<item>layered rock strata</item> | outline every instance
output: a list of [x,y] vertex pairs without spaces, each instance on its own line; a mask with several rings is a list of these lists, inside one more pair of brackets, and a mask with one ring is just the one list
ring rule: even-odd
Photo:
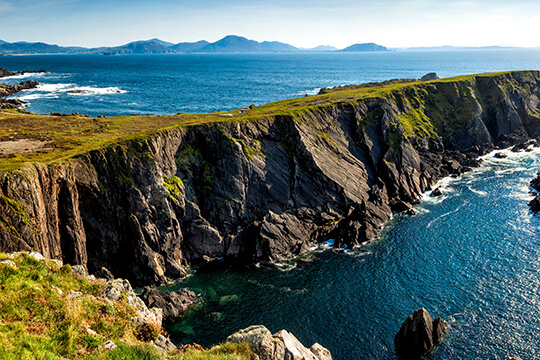
[[129,279],[137,286],[164,282],[184,276],[186,266],[215,259],[238,262],[281,261],[307,253],[318,242],[335,239],[335,246],[353,248],[376,238],[379,229],[398,211],[405,211],[442,177],[459,174],[477,164],[476,157],[497,146],[509,146],[540,135],[540,74],[536,72],[517,72],[494,76],[477,76],[468,80],[425,82],[389,92],[383,97],[355,99],[301,109],[291,115],[274,115],[249,121],[199,125],[160,132],[151,136],[127,141],[85,154],[66,163],[53,165],[33,164],[23,169],[0,174],[0,251],[37,249],[47,257],[85,266],[92,274],[105,266],[115,276]]

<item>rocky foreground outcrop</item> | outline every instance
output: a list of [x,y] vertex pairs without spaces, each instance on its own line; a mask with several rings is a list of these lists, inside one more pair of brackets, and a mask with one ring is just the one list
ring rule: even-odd
[[253,353],[257,355],[258,359],[263,360],[332,360],[331,352],[317,343],[316,343],[308,349],[301,344],[295,336],[285,330],[282,330],[273,335],[267,328],[261,325],[255,325],[239,331],[228,337],[226,342],[241,342],[248,343]]
[[23,169],[0,174],[0,251],[11,251],[36,249],[47,257],[85,266],[92,274],[105,266],[117,277],[127,278],[137,286],[166,282],[184,276],[187,265],[219,259],[236,262],[279,261],[307,253],[315,243],[335,239],[335,246],[353,248],[376,238],[379,230],[398,211],[406,211],[442,177],[459,174],[477,165],[476,158],[497,146],[506,147],[540,135],[540,74],[536,72],[515,72],[493,76],[478,76],[462,81],[426,82],[409,85],[379,97],[348,100],[331,105],[317,106],[317,97],[313,97],[314,105],[294,114],[273,115],[248,121],[205,124],[164,131],[144,138],[137,138],[85,154],[67,163],[50,165],[34,164]]
[[[24,81],[19,84],[15,85],[0,84],[0,98],[2,98],[14,94],[23,90],[31,89],[35,88],[40,84],[36,81],[32,80],[27,80],[29,81]],[[0,99],[0,109],[16,109],[21,107],[26,103],[18,99]]]
[[423,358],[433,350],[434,346],[440,343],[448,327],[447,323],[439,317],[433,320],[426,309],[422,308],[415,311],[413,315],[407,318],[396,335],[394,340],[396,352],[400,358],[407,360],[418,360]]

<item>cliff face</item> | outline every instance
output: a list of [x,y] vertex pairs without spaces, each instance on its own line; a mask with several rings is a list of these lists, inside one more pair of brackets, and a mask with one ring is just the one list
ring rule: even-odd
[[276,116],[256,121],[201,125],[161,132],[150,137],[132,140],[90,153],[62,165],[32,165],[24,169],[0,174],[0,250],[6,252],[33,248],[48,257],[87,266],[90,273],[106,266],[117,276],[130,278],[137,285],[162,282],[182,276],[186,265],[214,258],[235,259],[239,261],[282,260],[305,253],[317,242],[336,238],[336,246],[356,246],[375,237],[378,229],[397,211],[403,211],[439,179],[475,163],[475,157],[495,145],[506,145],[540,135],[540,74],[536,72],[520,72],[497,76],[480,76],[464,81],[425,83],[390,92],[385,97],[360,100],[307,110],[301,114]]

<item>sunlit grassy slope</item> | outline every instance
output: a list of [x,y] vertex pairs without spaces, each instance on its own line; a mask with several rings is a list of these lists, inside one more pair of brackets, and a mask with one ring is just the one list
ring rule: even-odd
[[[47,142],[43,150],[5,155],[0,159],[0,171],[18,168],[27,163],[50,163],[61,162],[90,151],[111,145],[120,141],[149,135],[163,130],[197,125],[223,122],[252,121],[279,116],[297,116],[307,111],[343,103],[355,104],[366,98],[388,98],[399,92],[423,88],[432,83],[469,82],[478,76],[493,77],[506,73],[489,73],[491,74],[469,75],[427,82],[415,81],[391,81],[379,84],[356,85],[327,89],[325,94],[279,101],[259,106],[240,114],[238,110],[228,112],[204,114],[182,114],[162,116],[120,116],[105,118],[91,118],[75,116],[55,116],[31,114],[24,111],[0,111],[0,141],[13,141],[23,139],[41,140]],[[431,124],[425,124],[426,120],[424,115],[417,112],[408,117],[401,118],[406,132],[413,132],[415,124],[423,124],[421,131],[429,135],[434,133],[430,129]]]

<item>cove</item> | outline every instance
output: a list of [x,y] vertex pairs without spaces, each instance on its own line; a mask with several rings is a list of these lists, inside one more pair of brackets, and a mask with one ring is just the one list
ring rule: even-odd
[[219,272],[197,272],[175,287],[188,287],[200,293],[203,299],[202,305],[168,329],[175,343],[199,343],[206,346],[222,341],[236,330],[255,324],[264,324],[273,332],[283,328],[293,333],[304,343],[318,342],[329,349],[336,360],[371,359],[395,359],[393,338],[404,319],[416,309],[423,306],[434,316],[440,316],[449,322],[451,327],[442,345],[431,355],[429,359],[502,359],[510,355],[531,359],[540,358],[536,344],[540,341],[539,302],[540,253],[539,220],[528,211],[527,203],[530,198],[528,184],[540,167],[540,150],[529,152],[513,153],[507,150],[508,158],[496,160],[492,153],[485,156],[482,166],[457,178],[447,178],[440,183],[444,196],[437,198],[427,198],[416,208],[419,214],[413,217],[398,216],[384,228],[379,240],[353,252],[323,251],[279,269],[272,268]]

